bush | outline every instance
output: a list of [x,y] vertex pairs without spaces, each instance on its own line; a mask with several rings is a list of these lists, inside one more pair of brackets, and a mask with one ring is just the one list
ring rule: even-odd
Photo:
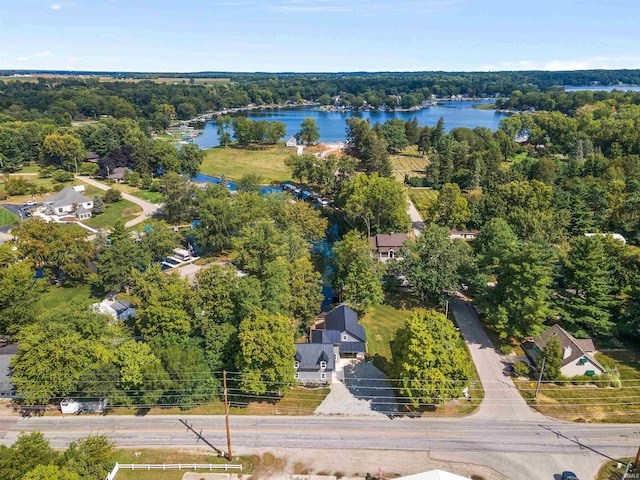
[[39,177],[42,178],[50,178],[56,169],[54,166],[48,166],[40,169],[39,173]]
[[504,344],[499,347],[500,352],[504,355],[508,355],[512,353],[513,349],[513,347],[509,344]]
[[83,162],[79,170],[80,175],[85,175],[90,176],[92,177],[97,175],[99,170],[99,165],[95,163],[89,162]]
[[8,197],[7,193],[3,191],[0,191],[0,200],[6,200]]
[[513,364],[513,370],[514,376],[519,377],[528,377],[530,374],[530,367],[526,362],[520,361],[518,361]]
[[33,186],[30,181],[27,180],[23,177],[19,177],[10,177],[6,180],[5,185],[5,192],[9,195],[24,195],[32,192]]
[[66,171],[61,169],[57,169],[52,173],[51,177],[54,182],[62,183],[72,181],[75,175],[71,172]]
[[126,181],[127,184],[134,187],[137,187],[140,182],[140,176],[138,172],[132,172],[128,175],[128,179]]
[[58,192],[62,190],[65,186],[64,184],[60,183],[54,183],[52,186],[52,191],[54,192]]
[[151,187],[153,180],[150,174],[148,173],[143,173],[141,177],[141,181],[140,186],[142,189],[149,190]]
[[153,181],[152,181],[150,186],[149,189],[152,192],[160,192],[161,190],[161,184],[159,181],[155,180]]
[[422,187],[427,186],[426,184],[426,180],[422,177],[410,177],[407,175],[405,175],[405,184],[406,184],[412,187]]
[[118,190],[114,189],[110,189],[105,192],[103,199],[105,203],[113,203],[119,201],[121,198],[121,192]]

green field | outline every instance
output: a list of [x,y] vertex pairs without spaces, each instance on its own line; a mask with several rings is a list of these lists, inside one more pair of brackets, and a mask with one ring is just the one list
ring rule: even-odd
[[74,286],[49,286],[48,290],[41,295],[37,302],[38,309],[43,312],[51,312],[71,304],[78,305],[89,305],[93,303],[99,302],[103,299],[94,295],[90,286],[85,284]]
[[0,227],[14,224],[18,222],[18,217],[10,211],[2,207],[0,207]]
[[636,401],[640,396],[640,354],[633,350],[603,352],[596,355],[597,360],[609,370],[617,369],[622,385],[618,388],[611,387],[608,382],[595,380],[596,384],[575,385],[570,382],[548,383],[543,383],[537,400],[533,399],[535,391],[535,382],[531,380],[522,380],[516,381],[516,385],[523,397],[537,410],[546,415],[564,420],[581,422],[629,423],[640,422],[640,410]]
[[130,192],[130,194],[136,197],[155,204],[161,203],[163,199],[163,194],[159,192],[154,192],[146,190],[139,190]]
[[290,180],[291,176],[289,169],[285,166],[284,161],[290,154],[295,154],[295,150],[286,148],[268,147],[263,150],[258,148],[247,149],[230,146],[231,147],[218,147],[206,150],[206,155],[201,168],[201,173],[218,176],[224,173],[227,178],[237,180],[247,174],[257,174],[261,176],[264,183],[277,183]]
[[136,217],[141,212],[141,208],[137,205],[126,200],[120,199],[120,200],[111,204],[105,204],[105,212],[102,214],[93,216],[89,219],[84,221],[83,223],[92,228],[110,228],[119,220],[126,222]]

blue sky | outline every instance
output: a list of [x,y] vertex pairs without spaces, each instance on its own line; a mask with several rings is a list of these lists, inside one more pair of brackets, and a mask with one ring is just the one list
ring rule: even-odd
[[444,70],[449,71],[547,69],[640,68],[640,2],[636,0],[409,0],[153,0],[0,0],[0,69],[62,69],[104,71],[384,71]]

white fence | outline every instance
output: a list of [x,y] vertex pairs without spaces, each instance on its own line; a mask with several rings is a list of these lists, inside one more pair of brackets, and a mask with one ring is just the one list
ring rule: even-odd
[[120,469],[127,470],[212,470],[222,470],[226,471],[231,470],[238,470],[242,471],[242,464],[200,464],[190,463],[168,464],[118,464],[117,462],[112,471],[107,475],[106,480],[114,480],[117,474]]

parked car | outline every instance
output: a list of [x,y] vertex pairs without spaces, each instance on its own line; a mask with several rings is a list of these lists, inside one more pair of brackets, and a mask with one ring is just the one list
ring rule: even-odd
[[574,473],[570,471],[564,471],[561,476],[561,479],[564,480],[578,480],[578,478],[575,473]]
[[36,206],[39,204],[35,201],[31,200],[29,201],[25,202],[24,201],[23,206],[31,207],[32,206]]

